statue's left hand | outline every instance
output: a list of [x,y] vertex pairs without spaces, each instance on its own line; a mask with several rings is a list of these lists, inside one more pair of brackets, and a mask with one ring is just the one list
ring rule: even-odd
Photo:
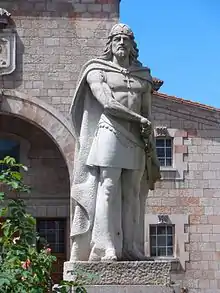
[[152,131],[152,127],[151,125],[141,124],[141,134],[143,138],[148,139],[150,135],[151,135],[153,130]]

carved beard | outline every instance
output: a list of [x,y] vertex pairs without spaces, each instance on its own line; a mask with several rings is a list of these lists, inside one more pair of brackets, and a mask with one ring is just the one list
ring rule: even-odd
[[118,49],[115,53],[116,58],[125,59],[128,55],[128,53],[126,49],[120,49],[122,48]]

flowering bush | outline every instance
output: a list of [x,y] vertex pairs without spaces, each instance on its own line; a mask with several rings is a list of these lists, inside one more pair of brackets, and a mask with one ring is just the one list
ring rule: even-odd
[[[22,174],[18,171],[21,167],[24,171],[28,170],[22,164],[17,164],[13,158],[7,157],[4,160],[0,161],[0,165],[2,168],[0,175],[0,182],[1,188],[0,197],[1,205],[0,212],[1,222],[1,227],[2,235],[0,238],[0,292],[9,293],[41,293],[49,292],[49,285],[51,272],[53,263],[56,259],[51,253],[50,249],[46,248],[38,252],[36,245],[37,235],[35,229],[35,220],[31,215],[26,212],[24,202],[20,197],[20,192],[29,192],[29,188],[23,182]],[[5,192],[8,192],[11,196],[11,200],[6,196]]]
[[[25,193],[30,192],[29,187],[24,184],[22,174],[18,171],[22,169],[27,172],[27,168],[21,164],[16,163],[15,159],[7,156],[4,160],[0,160],[0,219],[1,219],[0,226],[1,231],[0,244],[0,293],[46,293],[52,292],[52,284],[51,277],[52,265],[56,258],[51,253],[51,249],[46,247],[40,251],[37,250],[36,243],[38,240],[38,236],[35,230],[36,221],[32,216],[26,212],[25,203],[20,197],[20,193]],[[70,292],[70,286],[75,287],[75,292],[86,292],[84,288],[73,282],[61,282],[64,284],[53,291],[63,293]]]

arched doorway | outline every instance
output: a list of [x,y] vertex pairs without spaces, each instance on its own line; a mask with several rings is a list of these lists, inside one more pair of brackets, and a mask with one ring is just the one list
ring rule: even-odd
[[63,262],[68,259],[69,255],[70,197],[70,179],[72,172],[73,165],[74,139],[71,127],[63,116],[51,107],[42,103],[36,99],[14,93],[13,96],[11,92],[3,95],[0,110],[0,145],[2,141],[3,154],[5,146],[16,146],[19,153],[17,156],[21,162],[29,167],[29,171],[25,176],[25,181],[32,189],[31,195],[26,198],[26,201],[29,211],[37,220],[37,229],[40,234],[47,239],[52,249],[53,254],[57,256],[58,260],[55,266],[56,273],[52,275],[56,283],[62,278]]

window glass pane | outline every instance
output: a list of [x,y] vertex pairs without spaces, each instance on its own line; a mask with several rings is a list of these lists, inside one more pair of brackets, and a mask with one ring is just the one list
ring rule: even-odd
[[55,221],[47,221],[46,224],[46,229],[55,229]]
[[38,230],[46,229],[45,228],[46,222],[44,221],[38,221],[37,226],[38,226]]
[[59,239],[62,239],[60,240],[64,239],[65,235],[64,230],[59,230]]
[[158,159],[160,163],[160,166],[165,166],[165,159],[159,158]]
[[167,247],[167,256],[173,256],[173,247]]
[[165,149],[163,148],[157,148],[157,156],[160,157],[165,157]]
[[156,247],[151,247],[151,256],[154,256],[152,257],[157,256],[156,251]]
[[62,244],[59,244],[57,248],[58,251],[55,252],[64,253],[65,251],[65,246],[62,242]]
[[5,158],[3,157],[9,156],[14,157],[18,162],[19,160],[19,156],[20,148],[19,143],[10,139],[0,139],[0,158],[1,160]]
[[172,166],[172,159],[166,159],[166,166]]
[[51,244],[56,243],[56,237],[54,233],[47,233],[46,238],[47,241],[49,245],[53,245]]
[[157,251],[157,255],[160,256],[166,256],[166,247],[158,247]]
[[166,234],[166,226],[160,226],[160,224],[157,228],[157,233],[160,234]]
[[172,166],[172,139],[162,138],[157,138],[156,141],[156,149],[158,158],[161,166]]
[[[171,256],[173,255],[174,235],[174,226],[172,225],[164,225],[166,224],[160,225],[161,224],[157,225],[150,226],[150,246],[151,256],[159,256]],[[153,232],[154,234],[151,233]]]
[[159,235],[157,237],[157,245],[160,246],[166,246],[166,235],[163,236]]
[[[0,139],[0,160],[2,160],[7,156],[9,156],[15,158],[16,162],[19,162],[20,151],[20,147],[19,143],[10,139]],[[8,166],[0,164],[0,171],[1,171],[8,168],[6,167]],[[14,168],[14,171],[17,171],[17,168]]]
[[165,145],[165,139],[156,139],[156,147],[164,147]]
[[168,246],[172,246],[173,244],[173,236],[167,236],[167,244]]
[[156,246],[156,236],[151,236],[150,238],[150,242],[151,246]]
[[167,227],[167,233],[171,235],[175,232],[173,231],[174,229],[173,230],[174,227],[170,225],[168,226]]
[[171,141],[173,140],[169,139],[166,139],[166,145],[167,147],[171,147]]
[[150,225],[150,235],[156,235],[156,226]]
[[166,148],[166,157],[171,158],[172,155],[171,148]]
[[63,253],[65,250],[65,221],[61,220],[57,221],[58,220],[38,220],[37,223],[37,230],[41,237],[45,238],[49,246],[52,250],[53,252],[58,253]]

